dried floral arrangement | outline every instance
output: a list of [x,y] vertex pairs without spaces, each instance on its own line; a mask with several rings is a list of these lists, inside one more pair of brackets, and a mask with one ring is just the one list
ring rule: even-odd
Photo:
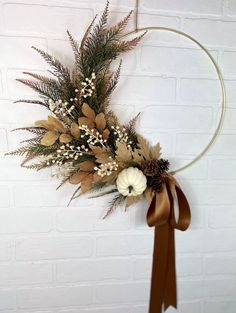
[[[128,41],[122,39],[122,35],[129,20],[131,13],[116,25],[110,28],[107,27],[108,11],[108,3],[99,23],[93,27],[95,18],[85,33],[80,46],[68,31],[69,38],[74,54],[75,62],[72,72],[57,59],[45,52],[33,47],[45,60],[51,67],[51,73],[54,78],[44,76],[28,72],[23,73],[35,79],[18,79],[18,81],[28,86],[39,93],[41,101],[27,100],[16,101],[42,105],[51,112],[47,120],[39,120],[35,122],[35,126],[20,128],[36,135],[27,141],[23,146],[8,154],[25,156],[21,166],[38,170],[50,167],[57,167],[57,176],[62,176],[61,186],[67,182],[78,185],[71,199],[75,199],[78,195],[90,191],[96,191],[108,186],[115,185],[112,189],[103,193],[113,193],[114,197],[110,204],[106,215],[112,212],[116,206],[126,202],[126,208],[144,196],[150,199],[152,190],[156,191],[161,190],[162,182],[167,173],[169,162],[160,158],[160,144],[150,148],[149,142],[135,131],[136,116],[125,125],[121,125],[118,118],[109,108],[110,97],[118,82],[121,68],[121,61],[117,71],[111,71],[111,62],[117,58],[120,54],[129,51],[137,45],[143,35]],[[137,177],[131,179],[128,171],[125,184],[124,170],[131,167],[139,169],[131,173],[136,173]],[[138,177],[143,183],[140,189]],[[127,183],[127,193],[124,187]],[[31,163],[34,158],[37,162]],[[117,178],[123,172],[118,181]]]
[[[163,304],[165,309],[172,305],[177,308],[175,264],[174,229],[186,230],[190,223],[190,210],[186,197],[174,177],[169,171],[169,161],[161,158],[161,148],[159,143],[153,146],[140,134],[136,132],[135,125],[139,115],[130,120],[127,124],[123,125],[109,107],[112,93],[117,85],[121,68],[121,61],[116,71],[111,70],[111,63],[121,54],[132,50],[139,42],[145,33],[130,40],[124,40],[123,34],[132,12],[116,25],[108,28],[108,2],[98,23],[94,25],[96,16],[92,22],[79,45],[68,31],[68,35],[74,54],[74,65],[71,71],[57,59],[46,52],[33,47],[51,67],[49,78],[35,73],[23,72],[31,78],[17,80],[39,93],[40,100],[23,100],[15,101],[36,104],[43,106],[50,112],[47,120],[39,120],[32,126],[16,129],[26,131],[33,134],[33,138],[25,140],[22,146],[7,155],[16,155],[25,157],[21,165],[26,168],[38,170],[53,167],[57,177],[61,178],[61,182],[58,188],[68,182],[77,186],[70,201],[85,193],[95,191],[95,196],[113,195],[104,217],[113,212],[117,206],[124,204],[126,208],[143,198],[150,204],[147,215],[147,224],[155,227],[154,255],[150,303],[150,313],[161,313]],[[176,223],[174,213],[174,206],[176,197],[179,205],[179,218]]]

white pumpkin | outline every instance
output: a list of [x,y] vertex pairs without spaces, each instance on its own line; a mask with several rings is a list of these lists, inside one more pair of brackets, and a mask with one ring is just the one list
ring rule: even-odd
[[117,188],[120,193],[125,196],[137,196],[143,193],[145,190],[147,186],[147,179],[143,172],[137,168],[132,167],[128,167],[130,168],[125,169],[120,172],[116,181]]

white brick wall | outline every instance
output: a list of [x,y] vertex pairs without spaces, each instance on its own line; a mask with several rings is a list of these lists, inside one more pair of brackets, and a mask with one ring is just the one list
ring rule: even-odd
[[[102,12],[105,0],[1,0],[0,5],[0,234],[0,313],[147,313],[151,265],[153,229],[149,229],[145,222],[147,205],[140,203],[125,213],[119,210],[110,218],[105,221],[101,219],[107,200],[102,198],[95,200],[83,198],[67,207],[67,203],[73,187],[67,186],[56,192],[57,182],[52,181],[49,172],[36,173],[19,168],[19,158],[3,158],[4,152],[16,147],[25,134],[10,133],[11,128],[28,125],[36,119],[44,118],[46,113],[41,107],[11,103],[20,97],[35,97],[34,93],[15,81],[24,69],[45,72],[46,67],[38,55],[30,49],[31,44],[50,51],[69,65],[72,56],[65,34],[67,28],[80,39],[95,13]],[[179,313],[236,313],[236,273],[236,160],[236,0],[140,0],[140,26],[157,25],[180,29],[194,36],[208,47],[221,66],[225,77],[228,94],[229,107],[221,136],[206,157],[193,167],[177,175],[191,203],[193,219],[191,228],[187,233],[176,233],[179,298]],[[124,122],[139,111],[143,112],[138,127],[154,144],[159,139],[163,147],[163,154],[170,159],[175,167],[188,161],[201,150],[210,138],[219,117],[220,88],[213,69],[205,55],[189,42],[173,34],[150,32],[138,48],[124,58],[121,80],[112,100],[115,110]],[[112,19],[116,20],[133,8],[134,0],[111,0]],[[169,308],[168,313],[176,312]]]

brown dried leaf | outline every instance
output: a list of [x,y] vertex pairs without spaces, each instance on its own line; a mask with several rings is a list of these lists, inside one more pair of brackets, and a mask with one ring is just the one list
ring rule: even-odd
[[126,146],[126,144],[122,142],[118,142],[117,140],[116,145],[117,149],[116,151],[116,155],[117,155],[116,159],[118,162],[122,162],[131,160],[132,156],[132,150]]
[[62,123],[58,120],[52,116],[48,116],[48,123],[51,125],[57,130],[62,133],[65,133],[66,131],[66,130]]
[[141,196],[133,196],[127,197],[126,204],[125,208],[129,208],[127,207],[131,206],[137,202],[143,199],[143,195],[139,195]]
[[61,134],[59,138],[60,142],[63,143],[68,143],[72,141],[72,139],[73,139],[71,135],[67,134]]
[[90,190],[91,190],[94,178],[93,179],[93,174],[88,174],[81,182],[81,189],[82,193],[84,193]]
[[151,203],[153,198],[155,194],[155,190],[154,192],[151,188],[147,188],[144,192],[145,197],[147,201],[149,204]]
[[106,121],[104,113],[102,113],[102,112],[98,114],[95,119],[95,122],[97,130],[101,133],[103,132],[106,126]]
[[96,115],[93,109],[86,103],[85,102],[82,106],[82,112],[84,115],[86,117],[92,121],[94,121],[96,116]]
[[106,149],[105,149],[101,147],[89,145],[89,146],[91,150],[94,154],[95,155],[104,154],[102,153],[107,153]]
[[96,171],[93,176],[93,182],[96,183],[102,180],[102,177],[99,175],[98,174]]
[[48,131],[43,137],[40,142],[43,146],[50,146],[54,144],[59,137],[59,134],[57,132],[53,131]]
[[94,128],[95,126],[94,122],[89,119],[90,118],[84,117],[80,117],[78,120],[78,122],[80,126],[85,125],[89,127],[90,128]]
[[143,137],[141,135],[137,135],[138,143],[139,146],[142,154],[146,160],[152,159],[151,158],[151,150],[149,142]]
[[104,130],[102,134],[103,139],[107,140],[109,138],[110,132],[108,128]]
[[79,125],[77,123],[73,122],[71,125],[71,132],[72,136],[76,138],[77,139],[81,138],[80,137],[80,132]]
[[151,157],[154,159],[159,159],[161,154],[161,148],[160,143],[157,143],[156,145],[151,148]]
[[89,172],[94,171],[94,167],[96,166],[94,162],[90,161],[85,161],[81,163],[80,164],[80,170],[85,172]]
[[102,177],[102,182],[105,182],[109,184],[114,184],[116,180],[118,175],[118,171],[114,171],[111,175]]
[[83,179],[89,174],[85,172],[80,172],[80,171],[74,174],[69,178],[69,182],[72,184],[80,184]]

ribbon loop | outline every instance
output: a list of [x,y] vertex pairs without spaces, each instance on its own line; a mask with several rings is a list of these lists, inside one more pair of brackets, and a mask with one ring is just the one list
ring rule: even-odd
[[[155,226],[155,231],[153,260],[152,277],[149,313],[161,313],[164,304],[164,311],[170,306],[177,308],[176,272],[175,265],[175,244],[174,229],[185,231],[190,224],[191,216],[190,208],[187,200],[181,188],[173,176],[168,175],[163,182],[163,187],[161,192],[155,194],[148,210],[147,217],[147,223],[150,227]],[[179,216],[178,221],[176,221],[174,211],[174,199],[176,195],[179,208]]]

